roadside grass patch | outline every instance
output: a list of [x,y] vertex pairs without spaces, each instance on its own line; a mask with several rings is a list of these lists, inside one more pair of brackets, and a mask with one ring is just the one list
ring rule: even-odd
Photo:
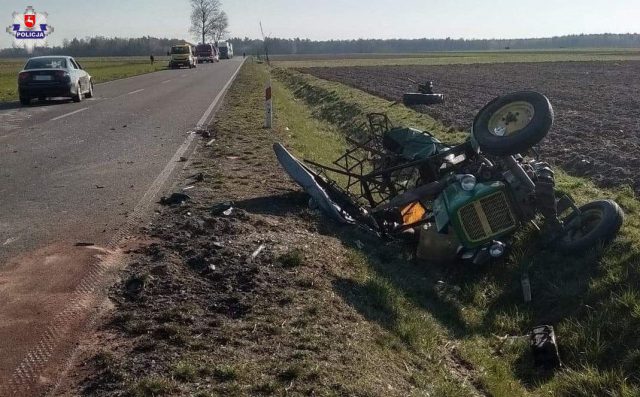
[[281,255],[277,258],[277,262],[281,264],[285,268],[295,268],[303,265],[305,261],[304,253],[300,248],[295,248]]
[[198,373],[198,367],[190,361],[186,360],[182,360],[175,364],[172,369],[172,374],[174,378],[180,381],[185,382],[192,382],[196,380]]
[[154,376],[146,377],[138,381],[131,386],[129,390],[132,397],[152,397],[168,395],[175,391],[176,387],[174,383],[170,380],[162,377]]
[[238,379],[238,373],[236,369],[232,366],[228,365],[215,365],[211,371],[212,376],[216,379],[221,382],[229,382]]
[[[429,354],[437,350],[438,341],[458,345],[460,355],[472,363],[479,389],[496,396],[556,395],[563,396],[618,395],[640,395],[640,378],[636,370],[640,365],[640,340],[634,335],[640,324],[640,205],[630,187],[611,189],[598,188],[588,180],[567,175],[561,169],[555,169],[558,188],[571,194],[579,204],[602,198],[615,199],[626,212],[625,223],[617,239],[609,247],[595,247],[580,256],[567,256],[551,251],[536,249],[526,237],[521,251],[501,263],[477,268],[457,266],[411,265],[382,252],[378,256],[368,249],[363,259],[350,258],[372,273],[350,285],[348,294],[366,317],[389,328],[402,342]],[[289,122],[288,110],[298,108],[297,118],[304,122],[303,115],[328,124],[317,132],[308,127],[289,135],[289,144],[301,157],[328,164],[342,153],[345,140],[339,136],[332,140],[323,131],[347,131],[354,125],[353,117],[362,119],[368,112],[386,112],[395,125],[406,125],[428,130],[444,142],[460,142],[467,134],[452,130],[427,116],[342,84],[323,80],[292,70],[278,68],[271,70],[280,89],[293,98],[293,103],[280,110],[279,123]],[[555,327],[562,358],[568,369],[551,375],[533,368],[526,338],[532,327],[539,324],[551,324]],[[533,303],[523,303],[520,279],[523,270],[528,272],[533,290]],[[380,338],[382,345],[392,345],[387,338]],[[313,141],[313,150],[304,150]]]

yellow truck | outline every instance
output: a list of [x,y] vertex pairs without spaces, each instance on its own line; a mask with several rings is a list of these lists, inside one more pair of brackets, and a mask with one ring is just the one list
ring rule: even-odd
[[185,67],[193,68],[197,67],[197,59],[194,50],[192,46],[188,44],[181,45],[176,45],[171,47],[170,54],[169,69]]

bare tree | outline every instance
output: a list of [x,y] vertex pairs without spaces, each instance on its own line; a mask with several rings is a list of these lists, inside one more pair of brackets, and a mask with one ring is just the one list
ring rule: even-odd
[[221,40],[230,33],[227,30],[229,24],[227,15],[225,11],[220,11],[211,21],[210,37],[216,42]]
[[191,14],[191,27],[190,31],[193,35],[202,39],[202,43],[206,43],[206,38],[212,36],[214,25],[213,21],[217,19],[220,15],[222,13],[220,0],[191,0],[192,13]]

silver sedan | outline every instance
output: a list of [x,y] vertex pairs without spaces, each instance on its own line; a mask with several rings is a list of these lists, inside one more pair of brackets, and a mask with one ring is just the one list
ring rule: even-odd
[[20,102],[24,105],[29,105],[32,99],[44,100],[49,97],[70,97],[75,102],[80,102],[85,97],[90,99],[93,95],[93,83],[92,78],[75,59],[69,56],[43,56],[29,59],[18,76],[18,87]]

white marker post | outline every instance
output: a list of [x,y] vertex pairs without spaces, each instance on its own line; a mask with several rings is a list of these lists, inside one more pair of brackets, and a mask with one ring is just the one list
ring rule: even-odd
[[264,128],[272,128],[272,117],[273,119],[272,110],[272,94],[271,81],[270,78],[266,84],[265,93],[265,123]]

